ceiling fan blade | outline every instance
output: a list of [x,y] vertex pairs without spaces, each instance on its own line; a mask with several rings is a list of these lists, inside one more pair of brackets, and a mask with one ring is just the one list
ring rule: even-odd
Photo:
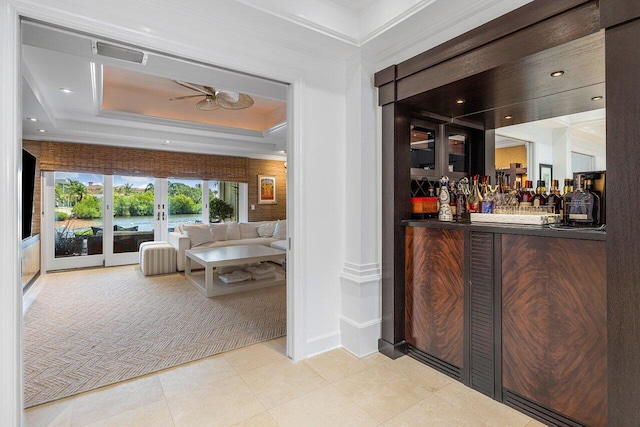
[[199,94],[197,95],[182,96],[169,99],[169,101],[172,101],[186,99],[196,97],[201,97],[205,95]]
[[196,109],[204,111],[210,111],[218,109],[220,107],[216,102],[216,97],[207,95],[204,100],[200,101],[195,105]]
[[202,93],[206,95],[215,95],[215,92],[211,92],[209,91],[203,86],[195,84],[182,81],[175,80],[173,81],[182,86]]
[[246,94],[238,93],[238,100],[235,102],[230,102],[234,99],[228,95],[230,94],[225,94],[225,92],[219,91],[216,100],[217,104],[221,107],[228,110],[237,110],[246,108],[250,107],[254,104],[254,100],[250,96]]

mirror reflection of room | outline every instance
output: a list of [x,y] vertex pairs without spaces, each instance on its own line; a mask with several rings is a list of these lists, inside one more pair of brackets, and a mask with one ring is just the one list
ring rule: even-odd
[[[591,111],[499,128],[496,131],[495,167],[497,175],[501,173],[508,177],[511,188],[518,180],[522,186],[526,180],[536,181],[542,179],[558,180],[561,186],[564,179],[573,177],[575,173],[606,170],[605,109]],[[548,188],[552,182],[545,182]]]

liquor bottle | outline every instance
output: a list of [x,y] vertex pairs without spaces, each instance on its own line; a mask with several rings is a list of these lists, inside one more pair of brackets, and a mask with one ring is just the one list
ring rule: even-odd
[[561,208],[560,212],[563,224],[568,224],[568,219],[566,215],[567,211],[567,205],[571,203],[571,196],[573,192],[573,186],[574,182],[573,179],[565,178],[564,181],[564,185],[562,197]]
[[575,226],[595,226],[600,224],[600,199],[598,195],[582,188],[581,176],[577,174],[575,182],[575,190],[571,194],[570,202],[565,202],[566,214],[568,225]]
[[462,219],[467,218],[468,214],[466,207],[467,197],[468,199],[469,191],[468,178],[464,177],[458,182],[457,187],[458,190],[456,196],[456,215],[458,220]]
[[546,185],[544,180],[538,180],[537,183],[536,192],[533,198],[533,207],[537,207],[546,205],[548,201],[548,197],[546,193]]
[[490,178],[489,176],[482,176],[480,179],[480,184],[479,182],[480,189],[480,193],[484,199],[488,192],[489,192]]
[[452,214],[455,219],[457,216],[457,192],[455,184],[456,183],[452,180],[449,184],[450,204]]
[[531,180],[526,180],[524,189],[520,192],[519,197],[519,206],[533,206],[533,198],[535,194],[533,190],[533,184]]
[[478,182],[480,177],[476,174],[473,178],[473,185],[471,190],[471,194],[468,196],[466,205],[468,213],[476,213],[480,211],[481,203],[483,197],[480,191],[480,187]]
[[562,197],[560,191],[558,187],[559,183],[558,180],[552,180],[551,188],[547,203],[549,206],[553,206],[553,213],[560,214],[562,209]]

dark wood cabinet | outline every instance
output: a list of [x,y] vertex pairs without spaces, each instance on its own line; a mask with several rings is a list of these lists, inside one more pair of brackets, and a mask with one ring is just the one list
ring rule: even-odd
[[607,422],[607,373],[606,242],[589,241],[526,236],[502,235],[502,372],[507,404],[511,402],[511,393],[515,393],[514,400],[528,399],[532,408],[537,404],[589,426],[605,426]]
[[425,361],[435,368],[457,379],[461,379],[464,355],[464,272],[463,268],[464,236],[462,230],[431,229],[420,227],[406,227],[406,263],[405,318],[405,340]]
[[468,306],[466,319],[468,334],[468,386],[492,398],[499,398],[501,393],[499,357],[500,352],[496,345],[500,343],[499,331],[500,315],[500,303],[496,290],[499,284],[495,279],[496,270],[500,270],[499,266],[495,266],[494,248],[496,237],[494,233],[474,232],[469,232],[469,259]]

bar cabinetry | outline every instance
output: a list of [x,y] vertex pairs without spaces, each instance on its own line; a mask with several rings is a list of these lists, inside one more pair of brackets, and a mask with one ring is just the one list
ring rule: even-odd
[[463,252],[464,236],[462,230],[438,229],[431,229],[419,227],[408,227],[406,234],[406,271],[405,340],[410,345],[409,350],[418,358],[427,358],[431,364],[452,377],[460,379],[463,365],[464,288],[463,279]]
[[511,235],[502,235],[502,360],[505,400],[510,404],[519,405],[521,396],[589,426],[606,426],[607,366],[606,257],[605,242]]
[[555,230],[543,227],[453,223],[426,220],[406,221],[405,318],[406,353],[493,398],[552,425],[567,426],[605,426],[607,417],[607,376],[606,237],[604,233],[574,230]]

